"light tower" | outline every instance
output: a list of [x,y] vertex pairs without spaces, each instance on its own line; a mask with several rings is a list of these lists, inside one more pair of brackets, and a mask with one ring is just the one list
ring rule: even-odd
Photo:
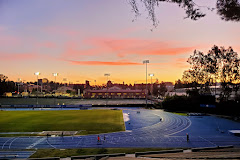
[[146,91],[145,95],[146,99],[146,109],[147,107],[147,93],[148,95],[147,88],[147,65],[149,62],[149,60],[145,60],[144,59],[143,64],[146,64]]
[[107,77],[107,87],[106,100],[106,105],[107,107],[108,97],[108,76],[111,76],[109,75],[111,74],[107,73],[103,75]]
[[38,72],[36,72],[33,74],[37,76],[37,96],[36,94],[37,98],[37,102],[36,102],[38,106],[38,76],[42,73]]

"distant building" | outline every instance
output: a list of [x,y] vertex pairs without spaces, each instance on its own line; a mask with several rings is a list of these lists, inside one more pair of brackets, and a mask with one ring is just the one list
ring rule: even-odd
[[85,89],[89,89],[90,87],[90,83],[87,79],[85,82],[85,86],[84,87]]
[[5,92],[3,95],[3,96],[8,97],[12,97],[12,92]]
[[27,92],[23,92],[20,94],[24,97],[30,96],[29,95],[29,93]]
[[118,87],[115,86],[107,89],[106,88],[101,90],[85,90],[84,93],[84,98],[95,98],[99,99],[104,98],[114,99],[129,98],[136,98],[140,99],[141,98],[145,98],[145,90],[132,90],[128,88],[129,89],[122,89]]
[[43,78],[42,81],[42,83],[46,84],[50,81],[46,78]]
[[74,89],[70,87],[63,86],[61,87],[60,87],[56,90],[55,91],[54,89],[55,95],[60,96],[60,95],[65,96],[70,96],[71,93],[76,91]]
[[174,89],[174,84],[171,82],[164,82],[168,91],[168,92],[172,92]]

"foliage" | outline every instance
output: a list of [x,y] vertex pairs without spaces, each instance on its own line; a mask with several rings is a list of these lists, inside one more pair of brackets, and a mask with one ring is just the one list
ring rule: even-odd
[[160,83],[159,91],[159,95],[163,97],[165,97],[165,95],[167,91],[166,84],[163,82]]
[[153,85],[153,95],[158,96],[165,97],[166,96],[166,92],[168,91],[165,83],[163,82],[159,83],[161,84],[155,83]]
[[14,82],[12,81],[8,81],[8,79],[7,81],[8,77],[2,74],[0,74],[0,96],[4,94],[6,92],[12,92],[16,91],[17,87],[16,87]]
[[183,82],[179,79],[176,81],[175,82],[174,88],[176,89],[180,88],[184,88],[184,86]]
[[68,90],[65,92],[70,94],[71,92],[71,90]]
[[200,103],[197,101],[199,100],[191,97],[185,96],[180,96],[174,95],[176,96],[166,97],[162,103],[163,108],[168,110],[175,111],[191,111],[198,107]]
[[217,6],[216,4],[218,14],[220,15],[223,20],[230,21],[240,21],[240,4],[238,0],[217,0]]
[[234,87],[234,91],[237,93],[239,86],[235,83],[238,83],[240,79],[240,60],[237,53],[236,54],[230,46],[227,50],[223,47],[213,46],[211,50],[205,55],[201,52],[195,50],[194,52],[187,61],[191,66],[189,70],[184,71],[183,76],[183,81],[189,83],[195,84],[194,88],[197,89],[200,84],[200,94],[209,94],[210,90],[209,86],[217,82],[221,82],[222,90],[221,95],[220,95],[222,100],[228,100],[229,97]]
[[159,86],[158,88],[159,84],[158,83],[154,83],[153,86],[153,95],[158,96]]
[[197,20],[205,16],[206,14],[202,12],[202,8],[205,8],[211,11],[215,10],[216,9],[218,14],[220,15],[221,19],[228,21],[240,21],[240,3],[236,0],[216,0],[216,8],[212,8],[207,6],[201,6],[197,4],[194,0],[139,0],[128,0],[128,1],[131,6],[134,13],[138,16],[140,15],[139,4],[139,3],[143,3],[148,13],[148,15],[152,22],[153,22],[153,26],[157,27],[158,21],[156,17],[155,8],[159,6],[161,2],[177,4],[180,7],[184,9],[186,13],[186,17],[184,18],[189,18],[193,20]]

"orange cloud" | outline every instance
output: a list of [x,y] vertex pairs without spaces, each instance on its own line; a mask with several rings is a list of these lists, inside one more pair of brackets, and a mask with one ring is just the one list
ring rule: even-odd
[[96,48],[109,51],[109,49],[113,52],[117,53],[118,57],[123,57],[129,54],[144,55],[174,55],[183,54],[191,52],[195,49],[197,49],[197,46],[181,46],[179,42],[169,42],[152,40],[132,39],[121,39],[101,38],[93,38],[83,41],[87,44],[91,45],[95,48]]
[[69,61],[71,64],[76,65],[102,65],[100,66],[105,65],[115,66],[128,65],[142,65],[142,63],[131,62],[127,61],[122,61],[112,62],[96,61]]

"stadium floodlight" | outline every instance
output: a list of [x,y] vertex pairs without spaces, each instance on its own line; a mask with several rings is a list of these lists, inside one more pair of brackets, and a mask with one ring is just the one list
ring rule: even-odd
[[53,77],[54,75],[55,77],[59,75],[59,73],[53,73]]
[[148,63],[149,63],[149,60],[145,60],[144,59],[143,64]]
[[149,76],[152,77],[155,75],[152,73],[150,73]]
[[38,75],[37,76],[41,74],[40,72],[35,72],[34,75]]

